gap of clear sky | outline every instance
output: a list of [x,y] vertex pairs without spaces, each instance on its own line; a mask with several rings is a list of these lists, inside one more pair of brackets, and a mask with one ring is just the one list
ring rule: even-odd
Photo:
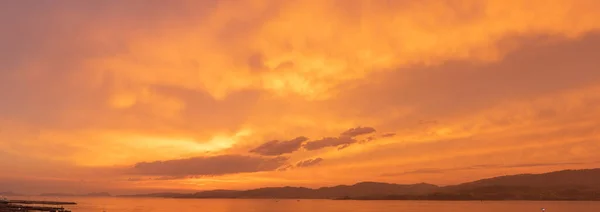
[[7,0],[0,3],[0,190],[20,192],[134,192],[249,188],[286,185],[315,187],[369,181],[400,183],[426,182],[443,185],[507,174],[599,167],[600,132],[600,0],[582,0],[269,0],[77,1]]

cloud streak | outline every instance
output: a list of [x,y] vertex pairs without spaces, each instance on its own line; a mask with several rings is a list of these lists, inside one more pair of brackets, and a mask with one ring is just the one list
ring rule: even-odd
[[308,138],[302,136],[291,140],[285,141],[281,141],[275,140],[267,142],[249,151],[252,153],[255,153],[260,155],[269,156],[275,156],[294,152],[301,148],[302,143],[308,140]]
[[329,147],[336,147],[340,150],[346,148],[351,145],[355,143],[364,143],[375,140],[376,138],[372,136],[367,137],[363,140],[359,140],[354,137],[356,137],[371,134],[377,131],[371,127],[354,127],[356,128],[351,128],[343,132],[337,137],[325,137],[321,139],[317,140],[309,141],[303,145],[304,149],[311,151],[317,150]]
[[302,161],[298,162],[296,165],[296,167],[306,167],[315,166],[322,162],[324,160],[321,158],[315,158],[313,159],[309,159]]
[[288,171],[296,169],[309,167],[316,166],[322,163],[324,159],[319,157],[315,158],[312,158],[304,160],[297,162],[294,164],[288,164],[281,167],[276,170],[278,171]]
[[383,134],[379,137],[383,138],[387,138],[396,136],[396,133],[386,133],[384,134]]
[[199,157],[183,159],[161,161],[145,162],[138,163],[129,170],[132,174],[154,176],[176,177],[191,176],[208,176],[255,172],[267,171],[271,171],[275,170],[287,162],[287,158],[283,157],[268,158],[266,157],[257,157],[238,155],[218,155],[220,156],[204,157]]
[[355,127],[357,128],[352,128],[346,131],[342,132],[340,136],[344,137],[354,137],[369,134],[376,132],[376,131],[374,128],[370,127]]
[[343,137],[327,137],[317,140],[307,142],[303,147],[307,150],[312,151],[322,149],[328,147],[335,147],[339,146],[348,145],[356,142],[358,141],[350,137],[341,136]]

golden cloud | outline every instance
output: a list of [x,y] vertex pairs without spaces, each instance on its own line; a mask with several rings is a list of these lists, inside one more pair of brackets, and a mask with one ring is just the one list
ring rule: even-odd
[[310,99],[326,98],[335,92],[334,88],[340,83],[359,78],[372,72],[418,64],[438,64],[448,60],[466,59],[476,61],[494,60],[502,56],[512,46],[502,46],[498,43],[506,38],[523,34],[554,34],[572,38],[600,27],[597,14],[590,8],[597,8],[600,3],[592,0],[514,1],[497,0],[449,1],[302,1],[294,0],[285,2],[271,1],[223,1],[197,20],[182,20],[170,22],[159,22],[151,32],[127,32],[132,35],[126,42],[128,51],[117,55],[97,58],[89,62],[89,66],[141,84],[163,84],[209,91],[214,97],[222,98],[231,92],[242,89],[264,89],[280,95],[297,94]]

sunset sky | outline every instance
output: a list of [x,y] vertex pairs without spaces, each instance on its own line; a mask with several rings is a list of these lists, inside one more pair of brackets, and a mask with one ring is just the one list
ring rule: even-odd
[[58,192],[82,193],[107,191],[116,194],[217,189],[242,189],[283,185],[316,187],[370,181],[410,184],[424,182],[445,185],[501,175],[600,167],[600,0],[217,0],[117,0],[95,1],[67,0],[7,0],[0,2],[0,190],[27,193]]

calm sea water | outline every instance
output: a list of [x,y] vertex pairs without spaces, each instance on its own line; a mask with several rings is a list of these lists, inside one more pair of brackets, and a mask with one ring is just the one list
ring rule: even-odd
[[44,200],[76,201],[79,205],[67,207],[76,212],[196,212],[202,211],[213,212],[539,212],[542,208],[546,208],[546,212],[600,212],[600,202],[549,202],[527,201],[489,201],[485,202],[475,201],[346,201],[324,200],[284,200],[216,199],[179,199],[145,198],[53,198],[45,197]]

